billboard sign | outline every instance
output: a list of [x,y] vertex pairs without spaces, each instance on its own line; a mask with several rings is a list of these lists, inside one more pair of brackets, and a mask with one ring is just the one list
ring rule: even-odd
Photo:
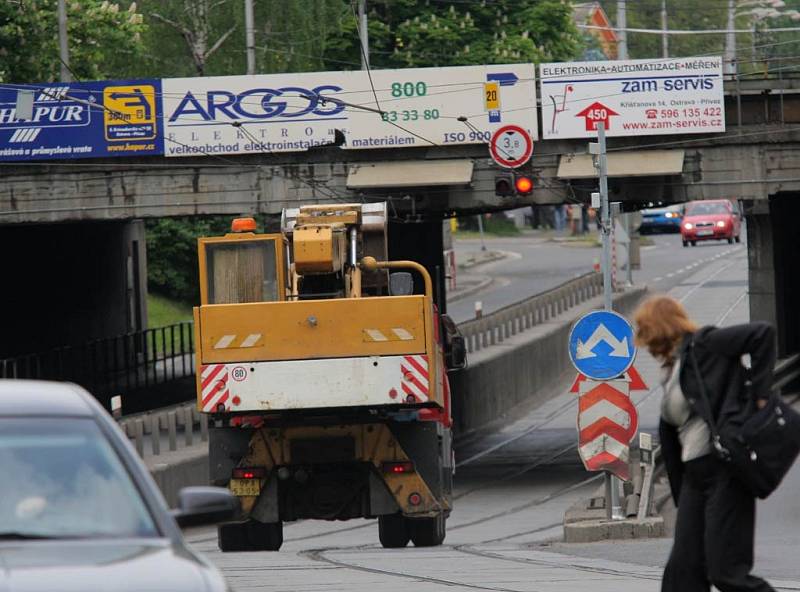
[[[159,155],[163,153],[160,99],[161,88],[159,79],[134,81],[106,81],[41,85],[7,85],[0,89],[0,161],[49,160],[119,156]],[[30,117],[16,117],[18,90],[33,90],[33,107]]]
[[[534,140],[538,138],[535,68],[532,64],[405,69],[372,71],[372,76],[382,116],[359,110],[348,109],[349,122],[346,147],[351,149],[390,147],[393,140],[401,146],[418,146],[472,144],[487,144],[496,130],[507,125],[515,125],[523,129]],[[365,72],[352,72],[354,93],[346,100],[375,108],[376,102]]]
[[[495,130],[505,124],[517,124],[537,138],[535,69],[532,64],[384,70],[367,71],[356,71],[169,79],[162,80],[164,95],[164,152],[167,157],[302,151],[317,146],[333,143],[337,129],[345,135],[344,149],[386,148],[487,143]],[[490,101],[484,94],[494,90]]]
[[596,137],[598,123],[603,122],[608,136],[633,136],[725,132],[722,57],[558,63],[540,64],[543,138],[547,139]]

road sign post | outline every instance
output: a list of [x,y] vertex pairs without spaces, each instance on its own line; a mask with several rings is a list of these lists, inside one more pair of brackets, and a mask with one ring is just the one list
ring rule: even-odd
[[[605,310],[609,311],[613,310],[613,295],[611,260],[611,239],[612,221],[608,194],[607,173],[607,159],[605,129],[606,125],[605,121],[598,121],[596,125],[598,142],[594,144],[595,150],[591,149],[592,145],[590,143],[590,152],[597,154],[597,164],[601,205],[602,262],[604,305]],[[606,505],[609,518],[616,519],[623,519],[622,510],[619,498],[619,481],[607,471],[606,476]]]

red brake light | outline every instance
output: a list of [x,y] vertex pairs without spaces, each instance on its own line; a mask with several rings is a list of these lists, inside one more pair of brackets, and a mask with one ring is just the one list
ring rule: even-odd
[[384,473],[401,474],[414,472],[414,467],[413,462],[409,461],[402,461],[398,462],[386,462],[382,463],[382,469]]
[[232,478],[237,479],[263,479],[267,473],[263,467],[255,467],[245,468],[242,467],[233,469]]

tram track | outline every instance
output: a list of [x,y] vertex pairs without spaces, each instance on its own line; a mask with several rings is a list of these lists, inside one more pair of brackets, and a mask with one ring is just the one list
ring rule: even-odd
[[[440,548],[455,552],[497,561],[579,571],[601,575],[649,581],[660,581],[660,573],[645,573],[588,565],[586,561],[551,561],[538,558],[511,556],[495,550],[477,548],[481,545],[507,542],[519,537],[545,533],[561,526],[561,522],[557,522],[468,544],[456,545],[445,545]],[[339,558],[333,558],[328,555],[340,551],[352,551],[374,549],[375,545],[356,547],[330,547],[299,553],[309,558],[343,568],[451,586],[459,586],[469,589],[494,590],[509,590],[504,588],[432,577],[425,575],[366,566]],[[549,502],[601,479],[601,474],[571,484],[524,503],[459,524],[448,527],[450,532],[499,519]],[[543,428],[574,407],[573,400],[556,409],[542,421],[470,457],[458,466],[468,465],[497,451]],[[453,499],[458,499],[493,486],[499,481],[507,481],[520,476],[542,465],[553,461],[575,449],[574,443],[555,451],[547,457],[508,473],[499,479],[461,493]],[[689,300],[698,290],[735,264],[739,262],[738,258],[710,274],[681,297],[682,302]],[[719,313],[716,324],[723,323],[746,296],[746,289],[743,294],[738,294],[731,304]],[[638,407],[662,389],[658,386],[652,389],[636,403]],[[778,590],[796,590],[797,588],[778,586]]]
[[[548,414],[544,419],[526,429],[488,447],[456,464],[456,468],[462,468],[490,455],[525,437],[543,429],[575,408],[575,401],[571,398]],[[508,482],[551,462],[575,450],[575,444],[569,444],[550,455],[511,471],[488,483],[476,486],[454,495],[453,500],[457,501],[469,495],[494,487],[498,483]],[[448,526],[448,531],[458,530],[507,516],[558,498],[556,494],[547,494],[535,500],[465,523]],[[285,538],[285,543],[306,541],[353,531],[376,527],[376,519],[371,519],[363,523],[306,535]],[[710,274],[678,299],[684,303],[700,289],[728,269],[740,261],[743,257],[737,257]],[[716,325],[725,320],[746,295],[746,289],[718,318]],[[562,493],[567,493],[601,478],[600,474],[567,486]],[[660,385],[651,390],[636,403],[637,408],[661,389]],[[211,542],[215,537],[196,541],[197,542]]]

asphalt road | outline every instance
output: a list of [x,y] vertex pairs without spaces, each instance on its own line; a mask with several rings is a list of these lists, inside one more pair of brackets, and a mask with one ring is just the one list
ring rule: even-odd
[[[525,410],[496,429],[461,442],[457,450],[456,498],[445,544],[437,548],[383,550],[378,543],[376,522],[363,520],[341,523],[307,521],[285,525],[285,547],[278,553],[219,553],[213,529],[200,529],[186,535],[192,545],[221,567],[235,590],[370,591],[432,591],[469,590],[557,592],[654,592],[659,589],[661,570],[672,542],[668,539],[576,545],[561,543],[563,514],[570,505],[589,496],[600,484],[598,476],[584,471],[575,451],[576,398],[566,393],[572,377],[565,374],[560,384],[553,385],[548,402],[535,409]],[[655,247],[643,252],[643,275],[682,301],[700,323],[730,324],[748,319],[746,252],[742,247],[715,246],[683,250],[673,237],[656,237]],[[800,465],[771,499],[759,504],[757,571],[768,577],[779,590],[800,590],[800,574],[795,558],[800,547]],[[642,352],[635,363],[651,389],[633,394],[644,430],[653,430],[659,409],[658,365]],[[533,242],[524,250],[538,267],[562,247],[538,246]],[[507,286],[531,286],[517,267]],[[567,250],[565,268],[578,265],[581,254]]]
[[[475,301],[481,301],[484,314],[552,288],[591,270],[595,260],[600,261],[601,251],[600,247],[586,246],[587,242],[557,242],[539,232],[514,238],[490,238],[485,241],[488,250],[501,251],[509,254],[506,259],[470,268],[467,273],[491,276],[493,282],[482,290],[447,306],[448,312],[458,323],[474,316]],[[632,271],[634,283],[646,283],[655,291],[666,291],[683,277],[718,254],[740,248],[745,245],[729,245],[723,241],[709,241],[694,247],[682,248],[680,234],[648,235],[653,244],[641,249],[641,269]],[[455,239],[454,244],[457,261],[465,261],[470,254],[480,250],[480,241],[476,239],[461,240]],[[619,281],[625,280],[625,271],[619,271]]]

